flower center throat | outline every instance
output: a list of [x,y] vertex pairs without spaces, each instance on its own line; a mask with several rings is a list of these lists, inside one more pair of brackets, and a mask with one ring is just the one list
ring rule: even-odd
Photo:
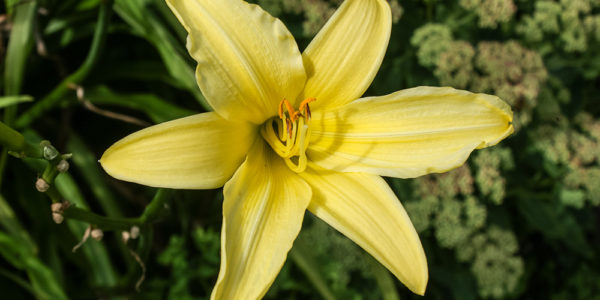
[[262,126],[261,131],[262,136],[276,153],[283,158],[287,166],[293,171],[297,173],[303,172],[307,165],[306,151],[310,137],[310,121],[311,115],[309,103],[315,101],[315,98],[307,98],[300,103],[298,110],[295,110],[286,98],[280,102],[278,109],[278,117],[274,117],[270,119]]

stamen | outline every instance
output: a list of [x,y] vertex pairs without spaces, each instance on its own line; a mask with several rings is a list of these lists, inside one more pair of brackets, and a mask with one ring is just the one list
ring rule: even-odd
[[316,98],[307,98],[301,102],[299,108],[300,111],[302,111],[306,108],[308,108],[308,104],[311,102],[317,101],[316,100]]
[[307,161],[306,152],[310,138],[311,133],[309,123],[310,123],[311,113],[309,103],[317,100],[314,98],[307,98],[300,103],[298,110],[295,110],[287,99],[283,99],[279,104],[278,109],[279,120],[274,117],[261,128],[261,133],[264,139],[279,156],[283,158],[287,166],[295,172],[299,173],[304,171],[307,165]]
[[308,104],[311,102],[316,101],[316,98],[306,98],[306,99],[302,101],[299,107],[299,111],[305,111],[305,114],[306,118],[310,120],[311,118],[311,113],[310,108]]
[[278,114],[281,119],[284,119],[284,114],[283,109],[284,101],[288,101],[285,99],[283,99],[280,103],[278,107]]
[[282,107],[284,104],[288,112],[289,117],[292,119],[292,122],[295,122],[297,118],[297,114],[295,110],[292,105],[291,105],[287,99],[284,99],[280,102],[279,109],[280,118],[284,119],[285,115],[283,111],[283,107]]
[[290,122],[290,120],[286,118],[285,121],[287,129],[287,131],[289,139],[293,138],[292,137],[293,131],[292,133],[293,129],[293,125],[291,120]]

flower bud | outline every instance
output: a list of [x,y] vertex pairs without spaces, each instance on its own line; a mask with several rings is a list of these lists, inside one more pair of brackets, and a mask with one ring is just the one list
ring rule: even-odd
[[63,173],[68,171],[70,165],[69,164],[67,160],[63,159],[58,163],[58,165],[56,167],[59,172]]
[[52,203],[51,206],[51,210],[53,213],[57,213],[62,212],[63,208],[63,203],[59,202],[55,203]]
[[120,234],[122,234],[122,239],[123,243],[125,243],[126,244],[131,237],[130,233],[126,231],[124,231]]
[[137,239],[139,236],[140,232],[140,228],[137,226],[132,226],[129,233],[130,233],[130,237],[133,239]]
[[40,143],[43,149],[43,157],[47,160],[52,160],[58,156],[60,154],[59,153],[55,147],[50,144],[51,143],[47,141],[43,141]]
[[55,212],[52,213],[52,217],[53,221],[57,224],[60,224],[64,221],[64,217],[61,213]]
[[103,236],[103,231],[101,229],[95,228],[97,229],[93,229],[90,234],[92,238],[98,241],[102,240]]
[[35,184],[36,188],[37,191],[41,192],[45,192],[49,189],[49,185],[44,179],[40,178],[38,178]]

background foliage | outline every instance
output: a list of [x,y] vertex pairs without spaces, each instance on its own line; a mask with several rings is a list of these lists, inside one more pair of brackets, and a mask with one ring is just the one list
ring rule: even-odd
[[[145,126],[207,110],[193,76],[194,63],[185,51],[185,33],[162,0],[4,0],[0,6],[1,116],[4,123],[24,134],[31,144],[46,138],[61,153],[73,153],[70,170],[57,176],[47,172],[63,158],[50,147],[43,148],[47,159],[16,158],[3,151],[0,160],[0,290],[7,299],[125,298],[142,299],[207,299],[218,274],[222,191],[163,191],[113,180],[102,171],[96,161],[109,144]],[[475,152],[464,166],[445,174],[431,175],[412,180],[388,179],[406,208],[422,239],[430,269],[427,299],[525,298],[562,299],[600,299],[600,57],[600,0],[470,0],[448,1],[426,0],[391,0],[394,22],[390,44],[382,67],[367,95],[379,95],[419,85],[450,86],[498,95],[514,106],[516,134],[495,147]],[[308,213],[304,227],[284,268],[265,298],[290,299],[378,299],[417,298],[360,248]],[[258,4],[285,22],[303,49],[342,0],[259,0]],[[49,200],[67,199],[79,208],[58,225]],[[52,185],[44,195],[34,189],[37,177],[47,178]],[[92,237],[76,251],[71,251],[90,227]]]

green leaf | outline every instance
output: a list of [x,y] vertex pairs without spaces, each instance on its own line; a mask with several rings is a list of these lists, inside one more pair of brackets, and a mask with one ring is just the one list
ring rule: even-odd
[[142,81],[153,81],[167,84],[178,89],[186,89],[185,85],[175,79],[168,74],[167,70],[162,62],[154,60],[136,60],[134,61],[120,61],[113,64],[107,64],[99,66],[98,75],[99,81],[106,82],[119,82],[123,80]]
[[154,122],[158,123],[183,117],[191,115],[197,112],[178,107],[163,100],[152,94],[120,94],[112,92],[110,89],[104,86],[100,86],[86,91],[86,98],[90,100],[93,103],[99,105],[106,105],[111,104],[139,110],[147,114]]
[[0,97],[0,108],[3,108],[11,106],[17,104],[25,102],[29,102],[33,101],[33,97],[26,95],[20,95],[16,96],[8,96]]
[[109,216],[114,217],[122,217],[123,215],[117,203],[116,198],[106,184],[98,163],[98,159],[88,148],[80,137],[72,134],[67,144],[67,150],[74,154],[71,160],[70,160],[81,174],[105,213]]
[[33,45],[33,30],[34,22],[37,6],[37,1],[33,0],[23,2],[16,5],[14,1],[6,1],[9,8],[14,6],[15,10],[14,18],[5,60],[6,64],[5,69],[4,81],[5,95],[18,95],[20,92],[24,75],[25,64]]
[[15,4],[16,6],[19,1],[20,0],[4,0],[5,6],[7,10],[7,14],[9,15],[13,15]]
[[28,233],[24,229],[15,215],[13,210],[4,197],[0,194],[0,224],[13,238],[18,239],[21,243],[29,248],[33,253],[37,253],[38,250],[36,245],[31,239]]
[[99,59],[100,53],[104,46],[108,29],[108,25],[112,11],[113,0],[105,0],[100,7],[100,9],[94,32],[94,37],[87,56],[85,60],[76,71],[68,76],[47,95],[20,116],[15,125],[19,128],[27,126],[37,118],[53,107],[61,102],[67,92],[71,92],[71,85],[81,83],[88,75],[96,64]]
[[56,280],[56,278],[50,268],[41,261],[28,246],[21,243],[19,239],[16,239],[9,235],[0,231],[0,254],[13,266],[26,272],[31,282],[37,299],[44,299],[53,300],[68,299],[64,291],[60,285]]
[[193,67],[188,62],[189,57],[186,52],[182,49],[183,44],[171,34],[170,30],[165,26],[159,17],[154,14],[148,8],[151,3],[146,0],[115,0],[115,10],[119,16],[125,20],[133,29],[134,33],[143,37],[151,43],[155,47],[163,61],[170,75],[182,84],[197,100],[206,110],[210,111],[212,109],[200,91],[197,84]]

